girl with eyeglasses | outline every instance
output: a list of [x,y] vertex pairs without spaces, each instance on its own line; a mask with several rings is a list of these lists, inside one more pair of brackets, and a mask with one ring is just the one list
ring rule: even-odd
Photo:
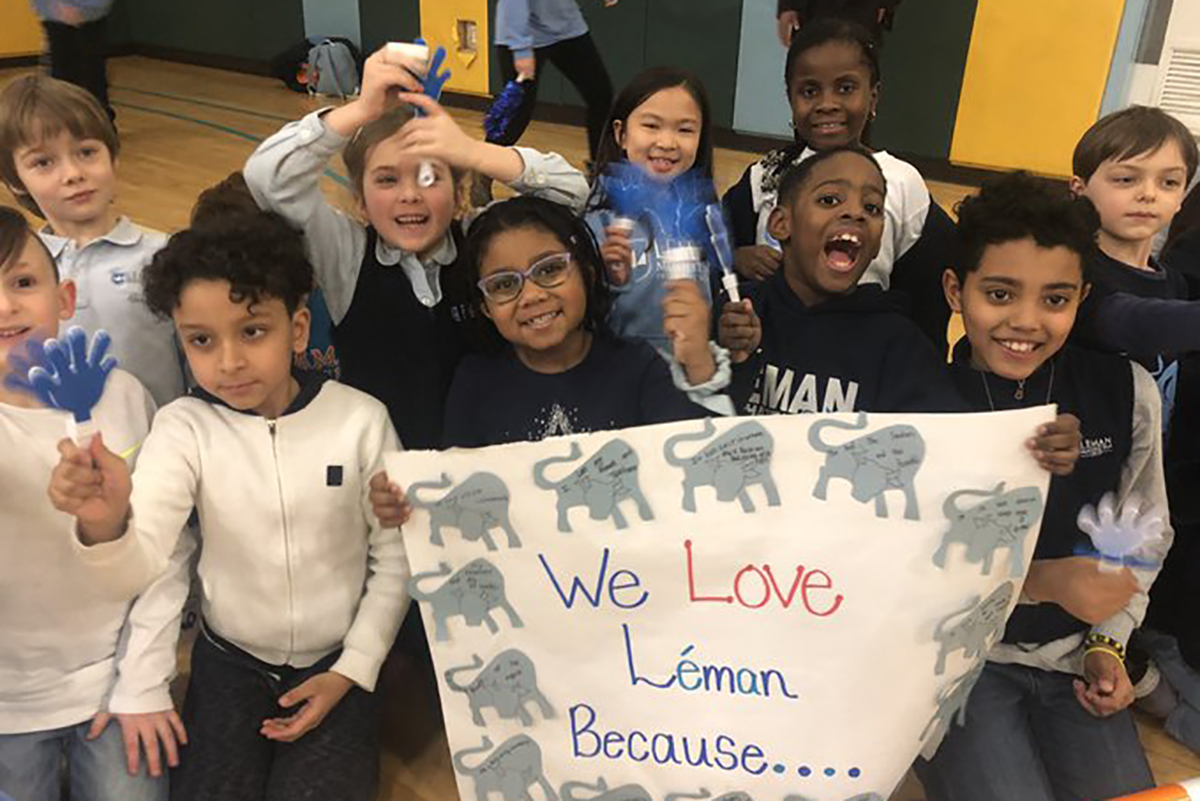
[[673,359],[669,365],[647,343],[617,339],[606,326],[609,302],[601,258],[587,224],[560,205],[527,196],[494,205],[474,222],[465,245],[463,264],[476,288],[482,314],[493,323],[489,352],[465,358],[452,384],[446,410],[445,446],[473,447],[700,417],[707,411],[695,402],[728,401],[713,388],[728,384],[728,357],[708,342],[709,308],[695,280],[672,281],[663,304],[664,323],[673,340]]

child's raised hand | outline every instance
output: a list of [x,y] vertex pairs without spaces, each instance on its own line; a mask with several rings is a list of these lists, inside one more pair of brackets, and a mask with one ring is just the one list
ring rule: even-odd
[[664,331],[672,340],[674,357],[684,369],[689,381],[693,385],[703,384],[712,378],[716,371],[716,363],[708,344],[708,335],[710,324],[710,314],[708,304],[697,282],[690,278],[666,281],[666,295],[663,302]]
[[757,316],[749,299],[726,303],[718,323],[718,342],[730,351],[732,362],[739,363],[746,361],[760,346],[762,338],[762,330],[761,321]]
[[1056,603],[1073,616],[1087,623],[1095,625],[1107,620],[1126,607],[1139,588],[1136,578],[1128,568],[1113,571],[1101,570],[1099,561],[1094,557],[1077,556],[1055,559],[1034,560],[1031,565],[1024,588],[1025,594],[1033,601]]
[[600,249],[609,283],[615,286],[622,286],[628,282],[631,275],[633,263],[633,252],[628,228],[621,225],[611,225],[605,228],[605,240]]
[[371,55],[364,64],[363,75],[359,96],[353,101],[331,111],[323,117],[325,124],[343,136],[351,136],[361,127],[383,115],[390,107],[389,98],[395,96],[398,91],[421,92],[423,88],[421,82],[416,76],[424,72],[425,65],[399,53],[389,54],[386,46]]
[[124,532],[129,512],[132,486],[129,468],[125,461],[105,447],[101,434],[97,434],[85,449],[66,438],[59,442],[60,463],[53,470],[48,494],[56,509],[77,518],[80,540],[89,545],[118,539]]
[[317,727],[353,686],[352,680],[332,671],[328,671],[316,675],[281,696],[278,702],[280,706],[286,708],[299,707],[290,717],[265,719],[260,729],[260,734],[270,740],[282,742],[294,742],[308,732]]
[[1041,467],[1054,475],[1064,476],[1072,473],[1080,455],[1081,441],[1080,420],[1072,414],[1059,414],[1053,422],[1043,425],[1037,430],[1036,435],[1028,440],[1026,444]]
[[382,528],[397,528],[403,525],[411,516],[412,508],[408,502],[402,489],[397,485],[391,482],[386,472],[380,471],[371,478],[369,484],[369,497],[374,513],[379,520]]
[[[91,742],[100,736],[114,716],[122,729],[129,775],[137,776],[139,772],[140,755],[144,750],[149,776],[156,777],[165,775],[167,767],[177,767],[179,763],[179,745],[186,745],[188,741],[186,730],[174,708],[166,711],[136,714],[112,714],[102,711],[94,717],[85,739]],[[160,754],[160,743],[165,762]]]
[[439,103],[423,93],[404,92],[399,95],[401,100],[421,110],[425,116],[407,122],[399,133],[398,143],[402,151],[407,154],[444,161],[452,166],[468,169],[476,169],[479,149],[483,143],[472,138],[464,132]]
[[1081,706],[1093,716],[1103,718],[1110,716],[1128,707],[1134,701],[1134,690],[1124,665],[1118,657],[1105,651],[1096,650],[1086,654],[1083,665],[1083,680],[1076,679],[1073,684],[1076,697]]
[[782,256],[779,251],[768,245],[756,245],[737,248],[734,253],[734,266],[736,271],[748,280],[761,281],[767,279],[777,271],[782,263]]

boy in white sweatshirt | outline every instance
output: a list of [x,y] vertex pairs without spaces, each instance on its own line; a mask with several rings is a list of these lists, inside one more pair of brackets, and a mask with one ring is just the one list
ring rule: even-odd
[[376,795],[379,751],[375,681],[407,605],[408,564],[398,529],[381,529],[368,504],[368,481],[398,442],[384,406],[366,394],[313,374],[292,373],[293,356],[306,348],[310,320],[303,303],[314,282],[300,235],[277,215],[263,212],[211,219],[173,236],[143,274],[147,303],[158,314],[171,317],[200,389],[162,409],[145,444],[132,489],[124,465],[99,445],[84,453],[67,442],[50,486],[58,508],[76,516],[84,557],[107,564],[113,589],[140,585],[159,574],[193,505],[198,511],[203,551],[198,565],[204,626],[193,651],[191,676],[183,714],[190,740],[172,777],[172,799],[215,801],[311,797],[369,801]]
[[[59,324],[75,313],[75,284],[59,279],[52,256],[16,210],[0,207],[0,454],[0,596],[0,795],[27,801],[59,799],[64,760],[69,769],[72,798],[87,801],[166,801],[166,766],[177,762],[177,741],[186,739],[167,688],[175,667],[174,632],[178,630],[178,611],[169,611],[187,595],[186,571],[192,543],[180,542],[171,554],[168,571],[137,597],[111,594],[105,570],[81,558],[72,519],[53,508],[44,491],[59,457],[55,445],[68,432],[70,414],[43,406],[36,397],[11,386],[10,358],[26,355],[29,342],[56,335]],[[154,406],[147,391],[129,374],[117,369],[108,378],[93,415],[104,441],[132,461],[149,428]]]

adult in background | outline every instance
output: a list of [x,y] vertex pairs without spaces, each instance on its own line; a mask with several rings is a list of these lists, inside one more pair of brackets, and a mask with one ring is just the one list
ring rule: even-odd
[[816,19],[834,16],[854,20],[868,29],[877,41],[881,38],[882,30],[892,30],[896,8],[903,0],[778,0],[777,19],[779,39],[784,47],[790,46],[792,36],[795,30]]
[[[495,42],[508,51],[501,55],[501,70],[505,83],[517,78],[528,83],[521,106],[502,136],[489,142],[510,147],[517,142],[531,120],[537,97],[539,71],[545,61],[555,65],[583,96],[587,109],[587,128],[590,153],[593,159],[612,103],[613,91],[610,78],[576,0],[499,0],[497,8]],[[615,6],[618,0],[604,0],[606,6]]]
[[50,60],[50,70],[53,77],[80,86],[95,96],[112,120],[116,117],[109,100],[106,67],[106,22],[113,0],[32,0],[33,9],[41,21],[45,33]]

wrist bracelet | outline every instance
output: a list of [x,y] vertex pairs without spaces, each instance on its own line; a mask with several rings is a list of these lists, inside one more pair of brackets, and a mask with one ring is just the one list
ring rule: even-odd
[[1090,632],[1085,636],[1085,644],[1089,650],[1095,646],[1105,647],[1113,651],[1116,656],[1124,663],[1126,655],[1126,649],[1124,644],[1116,639],[1100,633]]
[[1093,645],[1085,648],[1085,658],[1092,653],[1096,653],[1097,652],[1109,654],[1115,658],[1124,665],[1124,658],[1115,650],[1105,645]]

